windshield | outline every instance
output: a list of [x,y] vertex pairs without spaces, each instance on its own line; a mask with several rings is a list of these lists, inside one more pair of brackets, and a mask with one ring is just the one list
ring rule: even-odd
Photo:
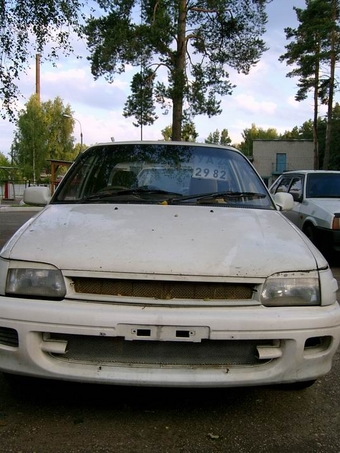
[[309,174],[307,178],[306,197],[309,198],[340,198],[340,172],[338,173],[321,173]]
[[158,203],[221,204],[275,209],[264,184],[255,172],[247,159],[235,150],[215,146],[168,143],[150,142],[123,144],[115,143],[94,146],[82,154],[73,165],[57,189],[51,203]]

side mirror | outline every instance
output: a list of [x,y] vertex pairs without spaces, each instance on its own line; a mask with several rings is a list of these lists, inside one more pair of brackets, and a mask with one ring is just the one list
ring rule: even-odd
[[285,211],[292,210],[294,207],[294,201],[293,196],[289,193],[281,192],[277,192],[274,196],[274,201],[279,211]]
[[35,186],[33,187],[29,187],[24,190],[23,200],[25,204],[35,205],[40,206],[44,206],[48,204],[51,198],[50,192],[50,188],[48,187],[39,186]]

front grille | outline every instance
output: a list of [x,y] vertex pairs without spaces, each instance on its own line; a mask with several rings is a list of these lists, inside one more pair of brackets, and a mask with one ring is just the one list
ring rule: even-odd
[[15,329],[4,327],[0,327],[0,344],[7,346],[17,347],[19,346],[19,342],[18,333]]
[[148,365],[164,367],[203,366],[221,366],[260,365],[268,362],[267,358],[260,360],[257,353],[256,346],[268,344],[268,340],[204,340],[200,343],[161,341],[127,341],[122,337],[98,337],[62,334],[50,334],[51,339],[63,340],[68,342],[66,354],[51,354],[59,359],[71,362],[101,364],[139,366]]
[[251,299],[254,291],[254,285],[250,284],[217,283],[211,282],[185,282],[171,281],[137,280],[111,279],[73,277],[74,288],[76,293],[135,297],[160,299],[161,300],[181,299],[200,300],[222,300]]

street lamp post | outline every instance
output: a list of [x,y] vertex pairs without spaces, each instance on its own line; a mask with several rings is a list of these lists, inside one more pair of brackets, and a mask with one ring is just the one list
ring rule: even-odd
[[33,184],[35,187],[36,183],[36,161],[35,156],[36,158],[35,153],[35,144],[34,142],[33,151]]
[[80,127],[80,146],[81,144],[80,152],[82,152],[83,144],[83,135],[81,122],[76,118],[68,114],[64,113],[62,116],[66,118],[70,118],[78,122]]

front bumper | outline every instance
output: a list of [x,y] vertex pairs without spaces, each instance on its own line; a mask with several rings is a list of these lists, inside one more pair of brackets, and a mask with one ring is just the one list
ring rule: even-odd
[[46,378],[86,382],[127,385],[194,387],[225,387],[273,384],[312,380],[324,375],[331,369],[332,359],[339,345],[340,337],[340,309],[338,303],[325,307],[267,308],[261,306],[243,307],[155,307],[67,301],[56,302],[0,297],[0,371]]
[[327,254],[338,253],[340,252],[340,230],[333,230],[322,228],[317,228],[317,243],[320,250]]

